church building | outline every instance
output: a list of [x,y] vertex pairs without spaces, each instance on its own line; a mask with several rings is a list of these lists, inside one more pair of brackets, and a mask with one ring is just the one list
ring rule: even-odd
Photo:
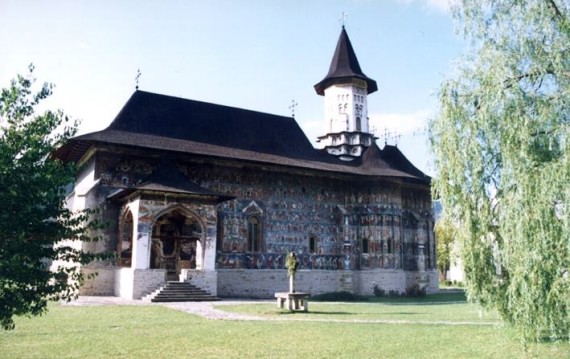
[[81,269],[86,273],[98,272],[97,276],[86,281],[80,293],[87,295],[110,295],[138,299],[160,288],[170,281],[188,282],[214,295],[226,297],[268,298],[288,288],[285,260],[288,253],[295,252],[300,264],[296,277],[296,289],[313,294],[343,291],[365,295],[373,294],[375,287],[402,293],[415,286],[433,292],[438,290],[430,185],[431,179],[415,167],[395,145],[379,146],[370,128],[368,113],[368,95],[378,90],[377,83],[363,73],[346,31],[343,26],[327,75],[313,87],[324,99],[325,109],[318,149],[314,148],[293,117],[286,117],[136,90],[107,129],[74,137],[55,152],[55,156],[65,162],[75,162],[81,168],[67,202],[71,209],[99,208],[102,217],[111,224],[102,232],[102,241],[83,243],[84,249],[116,252],[115,259],[89,264]]

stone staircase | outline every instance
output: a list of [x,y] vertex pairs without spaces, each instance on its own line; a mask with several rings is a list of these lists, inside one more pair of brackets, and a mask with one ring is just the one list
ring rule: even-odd
[[188,282],[168,281],[165,286],[148,295],[142,299],[143,301],[158,302],[182,302],[215,301],[219,301],[220,299]]

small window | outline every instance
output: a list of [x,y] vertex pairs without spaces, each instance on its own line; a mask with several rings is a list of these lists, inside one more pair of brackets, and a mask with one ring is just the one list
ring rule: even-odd
[[248,219],[248,248],[250,252],[261,252],[261,242],[260,227],[260,223],[258,217],[253,216]]
[[367,238],[363,238],[361,242],[362,253],[364,254],[368,254],[369,252],[369,240]]
[[316,251],[316,238],[313,236],[311,236],[309,240],[309,250],[311,253],[315,253]]
[[393,252],[393,239],[388,239],[387,242],[387,252],[388,254],[392,254]]
[[356,124],[355,122],[356,131],[361,131],[361,119],[360,117],[356,117]]

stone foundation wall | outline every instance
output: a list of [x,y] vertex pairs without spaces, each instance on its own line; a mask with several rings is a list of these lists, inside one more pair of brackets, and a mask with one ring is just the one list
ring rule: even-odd
[[134,269],[134,278],[133,295],[132,299],[139,299],[148,294],[152,292],[165,284],[166,270],[164,269]]
[[355,292],[361,295],[374,295],[374,285],[388,293],[390,291],[395,291],[399,293],[405,292],[406,275],[404,271],[400,270],[378,270],[363,270],[354,274],[358,279],[358,285]]
[[[115,268],[91,268],[85,267],[81,269],[85,276],[85,280],[79,291],[79,295],[102,296],[111,296],[115,295],[114,285],[115,285]],[[87,278],[90,274],[98,274],[91,279]]]
[[165,276],[166,270],[160,269],[143,269],[121,268],[117,268],[115,271],[115,291],[113,295],[128,299],[139,299],[164,285],[165,281]]
[[[387,292],[392,290],[401,293],[420,279],[419,273],[410,271],[377,269],[356,271],[344,270],[299,270],[296,275],[295,284],[296,291],[303,292],[308,292],[314,295],[331,292],[345,291],[362,295],[373,295],[375,285]],[[215,271],[189,270],[182,270],[181,279],[186,280],[216,296],[225,297],[248,298],[273,298],[275,292],[285,292],[289,290],[289,281],[286,270],[244,270],[219,270]],[[129,299],[139,299],[164,285],[165,281],[165,270],[159,269],[138,269],[124,268],[100,269],[83,269],[86,274],[98,271],[98,276],[91,280],[87,280],[80,291],[80,295],[114,295]],[[438,275],[437,271],[427,271],[422,274],[425,281],[427,293],[436,293],[439,289]]]
[[405,283],[406,281],[406,287],[410,287],[419,282],[423,281],[424,285],[426,285],[426,291],[428,294],[435,293],[439,291],[439,276],[437,270],[432,271],[426,271],[422,273],[410,271],[406,272]]
[[191,284],[192,284],[206,291],[215,296],[219,295],[217,287],[218,283],[218,276],[216,270],[203,270],[183,269],[181,275],[181,280],[189,280]]
[[[404,293],[406,286],[406,272],[398,270],[345,271],[341,270],[305,271],[301,270],[296,273],[295,290],[301,292],[308,292],[314,295],[330,292],[346,291],[357,294],[366,295],[373,295],[373,288],[375,284],[386,291],[393,290]],[[225,297],[273,298],[275,292],[289,291],[289,283],[286,270],[218,270],[218,296]]]
[[133,299],[133,270],[130,268],[119,268],[115,270],[115,276],[114,295],[120,297],[128,299]]
[[427,289],[427,294],[436,293],[439,291],[439,274],[437,270],[433,271],[431,271],[427,272],[429,280],[429,283]]

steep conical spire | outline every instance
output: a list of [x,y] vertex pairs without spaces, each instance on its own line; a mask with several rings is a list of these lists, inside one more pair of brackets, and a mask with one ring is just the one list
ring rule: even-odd
[[313,87],[319,95],[324,95],[324,90],[332,84],[346,82],[353,78],[357,78],[363,80],[367,83],[367,93],[369,94],[375,92],[378,88],[375,80],[371,79],[364,74],[361,69],[357,58],[344,26],[343,26],[330,66],[329,71],[325,78]]

